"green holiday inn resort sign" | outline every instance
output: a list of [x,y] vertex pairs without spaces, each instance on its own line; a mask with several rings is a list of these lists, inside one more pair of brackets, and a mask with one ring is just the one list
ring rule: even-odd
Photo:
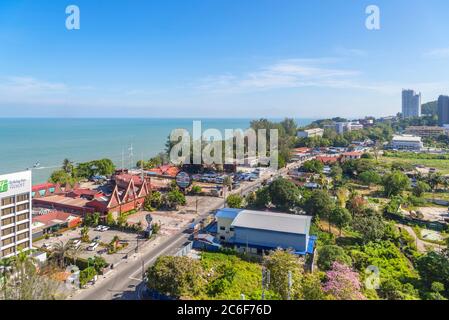
[[0,181],[0,193],[3,193],[8,191],[8,180],[4,180]]

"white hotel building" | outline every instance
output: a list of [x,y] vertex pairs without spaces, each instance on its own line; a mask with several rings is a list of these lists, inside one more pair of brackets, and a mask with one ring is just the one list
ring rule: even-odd
[[24,250],[28,250],[32,248],[31,226],[32,216],[32,198],[31,194],[32,182],[32,178],[31,171],[26,171],[4,175],[0,175],[0,259],[13,256]]

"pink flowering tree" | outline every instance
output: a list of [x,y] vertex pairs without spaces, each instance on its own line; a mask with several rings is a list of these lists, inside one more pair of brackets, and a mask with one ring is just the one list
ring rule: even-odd
[[323,290],[327,293],[332,295],[338,300],[366,300],[365,296],[361,293],[362,285],[359,279],[358,273],[352,270],[349,266],[342,264],[338,262],[334,262],[331,269],[326,273],[326,282],[324,283]]

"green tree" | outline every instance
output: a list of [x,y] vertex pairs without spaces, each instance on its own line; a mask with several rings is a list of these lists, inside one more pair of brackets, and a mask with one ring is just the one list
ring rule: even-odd
[[83,226],[80,232],[81,237],[81,241],[84,242],[88,242],[90,241],[88,233],[89,231],[89,227],[87,226]]
[[442,293],[447,297],[449,297],[449,293],[447,289],[449,288],[449,255],[447,250],[440,253],[432,251],[420,257],[417,262],[417,268],[418,270],[424,285],[430,290],[432,283],[437,282],[441,283],[447,290]]
[[343,207],[336,206],[331,212],[330,220],[333,224],[339,228],[339,232],[341,237],[342,229],[343,228],[349,225],[352,219],[352,215],[351,214],[346,208],[341,208]]
[[410,181],[408,177],[404,174],[403,173],[398,171],[394,171],[384,177],[383,182],[384,192],[387,197],[395,196],[399,195],[404,191],[410,187]]
[[201,194],[202,190],[201,186],[197,185],[193,185],[195,186],[192,186],[191,191],[192,194],[196,195]]
[[244,198],[237,194],[232,194],[227,197],[226,202],[229,208],[241,208],[243,204],[243,199]]
[[68,175],[72,176],[74,169],[73,162],[72,162],[67,158],[63,160],[62,170],[68,174]]
[[247,202],[249,207],[257,209],[262,209],[266,207],[271,201],[270,192],[268,187],[264,187],[259,189],[255,192],[248,194],[246,202]]
[[412,191],[414,196],[418,197],[422,197],[424,193],[430,191],[430,186],[426,183],[422,181],[418,181],[415,186],[414,186]]
[[300,198],[300,193],[298,187],[294,183],[283,178],[280,178],[271,183],[269,187],[269,192],[271,201],[278,209],[288,211],[292,210],[298,205]]
[[88,267],[80,272],[79,278],[80,286],[83,287],[97,275],[97,273],[94,267]]
[[362,242],[367,243],[371,241],[378,241],[382,239],[385,233],[386,227],[381,215],[377,212],[371,209],[366,209],[363,215],[355,216],[352,222],[352,227],[355,231],[359,232],[361,236]]
[[55,184],[58,183],[62,185],[67,184],[65,183],[73,184],[75,180],[65,171],[61,169],[62,170],[57,170],[52,173],[49,179],[50,182]]
[[365,185],[369,186],[379,184],[382,182],[382,178],[381,177],[377,172],[370,170],[368,171],[362,172],[359,176],[360,181]]
[[152,191],[145,197],[144,204],[144,209],[148,211],[153,211],[158,209],[161,208],[161,207],[163,203],[163,198],[161,193],[157,191]]
[[181,205],[185,205],[186,203],[186,199],[184,195],[181,191],[177,190],[171,190],[167,195],[167,203],[169,207],[174,209],[177,210],[178,206]]
[[331,172],[330,174],[333,180],[333,182],[334,188],[335,188],[341,185],[343,178],[343,171],[340,165],[336,163],[331,168]]
[[321,271],[326,271],[331,269],[334,262],[339,262],[351,266],[352,261],[351,257],[347,254],[342,247],[335,245],[325,245],[318,250],[318,255],[317,264]]
[[305,162],[304,162],[302,167],[306,172],[317,173],[322,173],[324,167],[323,163],[317,160],[310,160]]
[[302,278],[300,289],[301,294],[300,295],[300,299],[305,300],[317,301],[320,300],[329,300],[331,297],[324,292],[322,286],[320,275],[317,271],[312,273],[305,273]]
[[110,226],[114,225],[115,224],[115,220],[113,215],[112,212],[108,212],[107,216],[106,217],[106,224]]
[[163,256],[158,258],[154,265],[149,268],[147,272],[147,285],[149,289],[176,298],[187,298],[195,296],[201,293],[206,282],[204,273],[200,261],[185,257]]
[[279,249],[270,252],[270,254],[264,257],[263,265],[264,265],[266,269],[270,271],[270,290],[280,295],[285,301],[288,297],[289,287],[288,278],[289,280],[289,272],[291,272],[292,285],[292,289],[290,293],[292,299],[297,299],[300,295],[300,287],[303,270],[303,261],[290,252]]
[[335,205],[334,201],[331,198],[327,192],[322,190],[314,190],[309,198],[305,202],[303,206],[305,210],[309,215],[328,218]]

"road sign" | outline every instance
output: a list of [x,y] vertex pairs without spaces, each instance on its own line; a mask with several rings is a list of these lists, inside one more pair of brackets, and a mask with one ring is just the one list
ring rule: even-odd
[[179,172],[176,177],[176,182],[178,186],[182,189],[185,189],[189,187],[192,181],[190,176],[188,173],[184,172]]

